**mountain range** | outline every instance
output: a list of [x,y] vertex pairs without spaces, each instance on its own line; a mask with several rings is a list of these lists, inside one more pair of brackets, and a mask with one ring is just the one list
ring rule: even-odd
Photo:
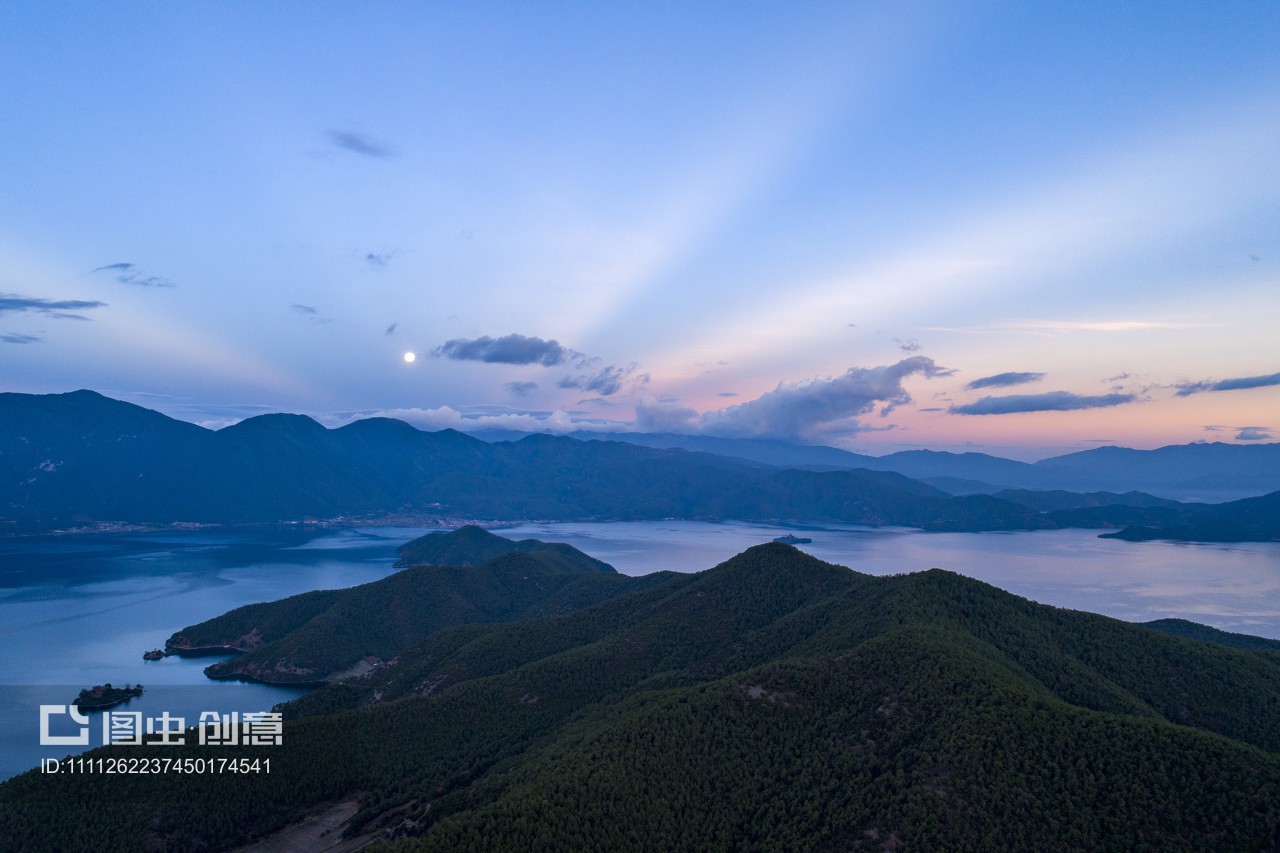
[[[1218,442],[1168,446],[1149,451],[1105,446],[1028,463],[975,452],[956,453],[928,450],[901,451],[877,457],[826,446],[798,445],[777,440],[728,438],[667,433],[597,433],[580,431],[567,434],[581,440],[611,440],[664,449],[678,448],[753,461],[774,466],[818,470],[861,468],[896,472],[958,494],[993,493],[1006,489],[1092,491],[1145,491],[1167,499],[1197,502],[1222,502],[1280,490],[1280,443],[1233,445]],[[481,431],[474,435],[488,439],[518,440],[526,434],[513,431]]]
[[[1240,508],[1253,520],[1239,525],[1230,504],[1213,511],[1185,510],[1163,498],[1132,491],[1134,483],[1168,481],[1172,471],[1186,483],[1280,486],[1280,446],[1189,445],[1146,452],[1106,448],[1030,464],[984,456],[913,451],[875,459],[830,448],[790,448],[791,457],[810,455],[825,461],[805,468],[782,467],[742,455],[781,452],[777,442],[693,441],[697,449],[644,447],[630,442],[533,434],[514,441],[487,442],[455,431],[423,432],[401,421],[374,417],[329,430],[305,415],[262,414],[216,432],[86,390],[57,395],[0,394],[0,532],[15,534],[119,524],[266,523],[307,520],[408,518],[421,523],[456,523],[462,520],[589,520],[682,518],[822,521],[909,526],[935,531],[1028,530],[1065,526],[1142,527],[1148,535],[1174,537],[1199,531],[1217,538],[1278,538],[1280,523],[1269,502]],[[1084,493],[1029,491],[1027,483],[1060,482],[1063,478],[1090,488]],[[952,491],[913,478],[927,476]]]
[[[256,849],[318,850],[340,841],[350,850],[375,842],[386,850],[1162,850],[1268,850],[1280,839],[1280,650],[1183,622],[1139,626],[1096,615],[1044,606],[943,570],[876,578],[819,561],[787,545],[765,543],[701,573],[662,575],[641,588],[531,619],[440,626],[374,666],[282,707],[286,720],[280,745],[224,747],[220,755],[246,762],[270,760],[270,773],[24,774],[0,785],[0,837],[9,850],[219,850],[257,843]],[[89,753],[91,759],[207,759],[211,748],[189,745],[106,747]],[[431,576],[489,575],[502,560],[529,560],[536,551],[514,551],[468,567],[422,566],[401,573],[423,584]],[[570,583],[611,574],[570,562]],[[558,574],[547,564],[540,583]]]

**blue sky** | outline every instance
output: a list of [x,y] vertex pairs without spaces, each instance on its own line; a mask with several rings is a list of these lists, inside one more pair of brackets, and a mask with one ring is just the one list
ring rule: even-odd
[[876,454],[914,447],[985,450],[1026,459],[1109,443],[1145,447],[1199,440],[1274,441],[1280,410],[1280,4],[1257,3],[140,4],[7,4],[0,12],[0,359],[4,390],[43,393],[87,387],[215,427],[261,411],[304,411],[329,424],[386,412],[427,428],[486,425],[560,429],[660,429],[818,441]]

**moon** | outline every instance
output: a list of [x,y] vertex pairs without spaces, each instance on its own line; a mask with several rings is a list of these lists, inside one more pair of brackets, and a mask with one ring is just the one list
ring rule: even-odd
[[403,360],[407,363],[413,363],[416,359],[416,354],[413,352],[405,352],[403,356]]

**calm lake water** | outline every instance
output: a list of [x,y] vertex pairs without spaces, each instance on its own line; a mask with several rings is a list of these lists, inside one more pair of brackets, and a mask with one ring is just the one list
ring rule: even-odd
[[[119,708],[152,716],[166,711],[194,723],[201,712],[263,711],[303,691],[206,679],[201,671],[213,658],[142,661],[142,651],[161,646],[171,633],[247,603],[272,600],[314,589],[354,586],[391,574],[397,546],[425,531],[403,528],[316,530],[285,527],[130,534],[41,537],[0,541],[0,779],[74,749],[39,747],[39,704],[67,704],[81,688],[105,682],[145,684],[146,694]],[[1280,544],[1203,545],[1102,540],[1092,531],[1047,531],[1031,533],[943,534],[837,525],[800,528],[737,522],[536,523],[496,531],[508,537],[567,542],[633,576],[659,570],[696,571],[711,567],[750,546],[789,533],[813,539],[801,550],[859,571],[880,575],[938,567],[950,569],[1044,603],[1102,613],[1132,622],[1179,616],[1233,631],[1280,638]]]

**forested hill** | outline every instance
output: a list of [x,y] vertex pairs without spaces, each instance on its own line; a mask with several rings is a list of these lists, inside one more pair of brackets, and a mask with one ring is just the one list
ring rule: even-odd
[[474,525],[465,525],[453,531],[429,533],[412,540],[396,549],[400,558],[395,566],[434,565],[468,566],[516,552],[536,553],[558,565],[563,571],[614,572],[613,567],[563,543],[549,543],[534,539],[513,541]]
[[210,665],[205,671],[210,678],[247,680],[276,684],[314,684],[383,664],[409,646],[444,628],[564,613],[664,581],[666,573],[636,578],[620,575],[610,566],[564,543],[546,543],[532,539],[516,542],[470,526],[445,534],[430,534],[405,544],[399,551],[412,563],[429,563],[423,555],[448,556],[450,565],[418,565],[382,579],[347,589],[309,592],[273,602],[247,605],[175,633],[165,642],[168,654],[206,654],[217,650],[240,652],[236,657]]
[[1104,536],[1135,541],[1159,539],[1212,542],[1265,541],[1280,541],[1280,491],[1271,494],[1215,505],[1194,504],[1138,510],[1125,519],[1126,525],[1119,531]]
[[[785,545],[769,543],[698,574],[669,576],[657,585],[561,616],[440,630],[365,676],[324,688],[290,706],[281,746],[240,752],[272,759],[270,775],[52,776],[31,772],[0,785],[0,837],[19,850],[224,849],[271,836],[310,815],[328,815],[353,842],[386,841],[390,850],[1162,850],[1268,850],[1280,837],[1280,651],[1232,649],[1080,612],[1042,606],[946,571],[875,578],[826,564]],[[200,747],[114,747],[115,755],[197,756]]]

